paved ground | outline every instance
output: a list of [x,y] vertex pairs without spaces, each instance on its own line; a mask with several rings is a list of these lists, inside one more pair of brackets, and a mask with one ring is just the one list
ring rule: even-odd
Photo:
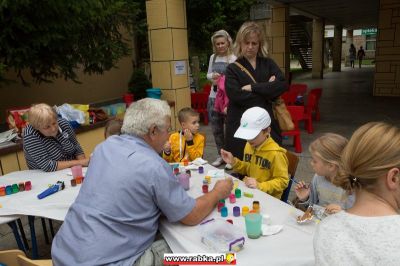
[[[321,121],[314,124],[315,133],[309,135],[303,128],[302,135],[303,154],[299,154],[300,162],[296,174],[297,179],[311,180],[313,173],[309,163],[310,155],[308,151],[308,145],[315,139],[324,133],[329,132],[334,132],[345,136],[350,137],[353,131],[361,125],[370,121],[379,121],[384,120],[400,126],[400,114],[399,110],[400,102],[400,97],[373,97],[372,92],[374,67],[367,67],[360,69],[343,68],[340,73],[326,72],[323,80],[312,80],[310,73],[304,73],[300,75],[295,75],[293,79],[293,83],[306,83],[309,88],[314,88],[319,87],[323,88],[323,94],[320,101]],[[201,130],[207,134],[207,140],[204,158],[211,162],[216,159],[217,153],[210,126],[203,126]],[[15,248],[17,247],[14,238],[7,225],[0,225],[0,250]],[[36,223],[40,257],[49,258],[50,254],[50,246],[45,244],[39,218]],[[284,142],[284,147],[292,151],[291,139]],[[27,220],[23,219],[25,230],[29,240],[29,228],[27,225]],[[56,223],[57,228],[60,223]],[[293,197],[293,191],[290,196]]]

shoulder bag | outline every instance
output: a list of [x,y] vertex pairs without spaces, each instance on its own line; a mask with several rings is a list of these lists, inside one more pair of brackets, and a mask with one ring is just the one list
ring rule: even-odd
[[[275,118],[278,122],[279,126],[281,130],[286,131],[293,130],[295,127],[290,114],[286,107],[284,100],[280,97],[277,97],[272,103],[274,115]],[[256,81],[249,71],[242,65],[238,62],[234,62],[237,66],[251,78],[254,83],[258,83]]]

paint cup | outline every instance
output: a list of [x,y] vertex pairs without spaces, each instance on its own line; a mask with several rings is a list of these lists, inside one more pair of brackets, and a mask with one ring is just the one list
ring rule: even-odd
[[261,228],[262,224],[262,217],[260,214],[256,213],[250,213],[245,216],[245,222],[246,230],[248,237],[252,239],[256,239],[260,237],[262,234]]
[[190,186],[190,176],[188,174],[184,173],[181,173],[177,175],[178,181],[185,190],[189,190]]
[[258,213],[260,212],[260,206],[259,201],[253,201],[253,210]]
[[204,172],[204,167],[203,166],[199,166],[198,170],[199,174],[203,174]]
[[226,205],[224,203],[220,202],[218,202],[217,207],[218,212],[221,212],[221,209]]
[[202,188],[203,193],[208,193],[208,185],[203,185]]
[[227,217],[228,215],[228,211],[227,207],[222,207],[221,210],[221,216],[223,217]]
[[234,206],[233,209],[233,213],[234,217],[239,217],[240,215],[240,207],[238,206]]
[[73,178],[81,177],[83,176],[82,171],[82,167],[81,165],[77,165],[72,167],[71,166],[71,170]]
[[242,209],[242,216],[246,216],[249,212],[249,207],[247,206],[243,206]]
[[235,191],[235,197],[237,198],[241,198],[241,190],[238,188],[236,188]]
[[235,203],[236,201],[236,199],[235,194],[231,194],[230,193],[229,198],[230,203]]

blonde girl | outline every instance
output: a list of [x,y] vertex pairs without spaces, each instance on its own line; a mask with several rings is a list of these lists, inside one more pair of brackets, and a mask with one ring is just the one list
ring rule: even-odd
[[306,207],[314,204],[325,207],[328,213],[335,213],[341,210],[351,207],[354,201],[354,196],[350,195],[344,190],[334,184],[339,173],[342,172],[341,157],[342,152],[348,141],[347,139],[337,134],[327,133],[317,139],[310,144],[309,149],[312,157],[311,164],[315,174],[310,185],[306,185],[304,181],[298,183],[295,188],[295,192],[299,200],[299,204]]

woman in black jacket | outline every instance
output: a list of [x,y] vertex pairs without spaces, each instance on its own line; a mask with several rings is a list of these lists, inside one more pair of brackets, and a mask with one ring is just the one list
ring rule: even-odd
[[229,102],[227,113],[226,134],[226,150],[230,151],[237,158],[243,158],[243,152],[246,141],[238,138],[234,138],[234,134],[240,124],[240,119],[243,113],[249,108],[257,106],[266,109],[272,117],[272,126],[271,136],[279,145],[282,142],[281,133],[278,123],[273,117],[272,106],[272,102],[279,96],[288,89],[282,72],[273,60],[267,57],[267,52],[265,38],[261,28],[255,22],[245,22],[238,31],[235,42],[234,51],[238,58],[236,62],[240,64],[233,63],[228,66],[226,72],[226,80],[225,87]]

